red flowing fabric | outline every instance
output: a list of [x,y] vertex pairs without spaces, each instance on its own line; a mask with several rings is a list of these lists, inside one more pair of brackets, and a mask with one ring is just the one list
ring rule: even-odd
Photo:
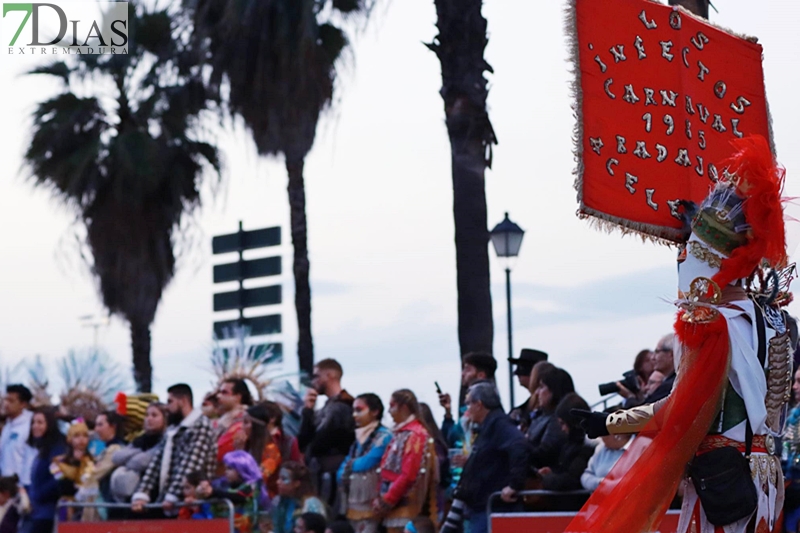
[[677,379],[670,397],[631,445],[566,529],[566,533],[643,533],[656,531],[684,475],[686,465],[693,456],[717,415],[727,377],[729,361],[729,339],[726,319],[720,315],[708,323],[683,322],[680,312],[674,327],[683,348]]

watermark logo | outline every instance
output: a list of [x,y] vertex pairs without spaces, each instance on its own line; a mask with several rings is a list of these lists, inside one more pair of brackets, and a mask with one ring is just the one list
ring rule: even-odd
[[49,3],[3,2],[3,15],[0,41],[7,55],[25,55],[124,54],[128,54],[128,2],[99,2],[57,1]]

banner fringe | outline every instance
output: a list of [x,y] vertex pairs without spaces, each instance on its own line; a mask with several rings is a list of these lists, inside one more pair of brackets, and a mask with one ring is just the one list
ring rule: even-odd
[[682,230],[661,226],[634,222],[628,219],[618,217],[601,212],[581,204],[577,214],[579,218],[587,221],[591,227],[606,233],[620,232],[624,236],[632,235],[637,236],[644,242],[649,241],[660,245],[673,246],[682,242]]
[[565,10],[564,30],[567,38],[568,54],[567,60],[572,77],[570,84],[570,92],[573,102],[571,106],[575,123],[572,134],[573,147],[572,152],[576,166],[573,172],[575,179],[573,185],[578,194],[577,199],[579,204],[583,205],[583,175],[584,171],[583,158],[583,146],[584,142],[583,117],[582,109],[583,99],[581,84],[580,55],[577,31],[577,0],[568,0]]

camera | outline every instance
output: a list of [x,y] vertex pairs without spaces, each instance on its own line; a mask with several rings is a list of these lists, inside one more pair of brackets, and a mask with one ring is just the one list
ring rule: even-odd
[[[639,393],[639,384],[635,370],[629,370],[623,374],[623,379],[618,381],[627,389],[634,393]],[[603,396],[619,392],[617,385],[617,382],[608,382],[610,383],[600,384],[598,387],[601,396]]]

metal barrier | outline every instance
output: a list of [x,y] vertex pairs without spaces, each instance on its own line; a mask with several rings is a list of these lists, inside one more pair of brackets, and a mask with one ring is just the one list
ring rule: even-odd
[[590,410],[595,411],[598,407],[602,406],[602,410],[607,409],[609,402],[613,400],[622,399],[624,400],[620,394],[615,392],[602,398],[597,402],[591,405],[590,406]]
[[[194,502],[190,504],[181,502],[175,503],[174,508],[191,507],[206,504],[225,504],[228,509],[228,518],[198,520],[154,519],[136,518],[128,520],[113,520],[82,522],[59,521],[59,510],[71,508],[120,509],[131,510],[131,504],[121,503],[93,502],[58,502],[56,513],[55,532],[60,533],[108,533],[123,529],[125,533],[137,533],[141,532],[154,533],[234,533],[234,507],[231,501],[226,499],[211,499]],[[144,508],[150,510],[163,510],[163,504],[145,504]]]
[[[532,490],[518,491],[516,494],[519,500],[527,496],[542,496],[549,497],[590,495],[591,491],[584,490],[566,491]],[[487,504],[486,511],[488,523],[488,533],[492,533],[492,504],[500,498],[502,492],[495,492],[490,495]],[[568,513],[548,513],[554,514],[574,516],[575,513],[566,512]],[[532,514],[520,512],[521,513],[507,513],[516,515],[527,514]]]
[[[501,496],[500,491],[491,494],[487,503],[487,509],[488,533],[493,533],[494,524],[493,517],[498,520],[499,527],[495,528],[495,533],[516,533],[522,531],[535,531],[539,533],[563,533],[571,520],[576,516],[577,511],[567,512],[522,512],[492,513],[492,504]],[[518,491],[517,497],[534,496],[554,497],[561,496],[588,496],[592,492],[584,490],[559,492],[542,490]],[[659,528],[659,533],[676,533],[680,514],[679,510],[668,510]]]

